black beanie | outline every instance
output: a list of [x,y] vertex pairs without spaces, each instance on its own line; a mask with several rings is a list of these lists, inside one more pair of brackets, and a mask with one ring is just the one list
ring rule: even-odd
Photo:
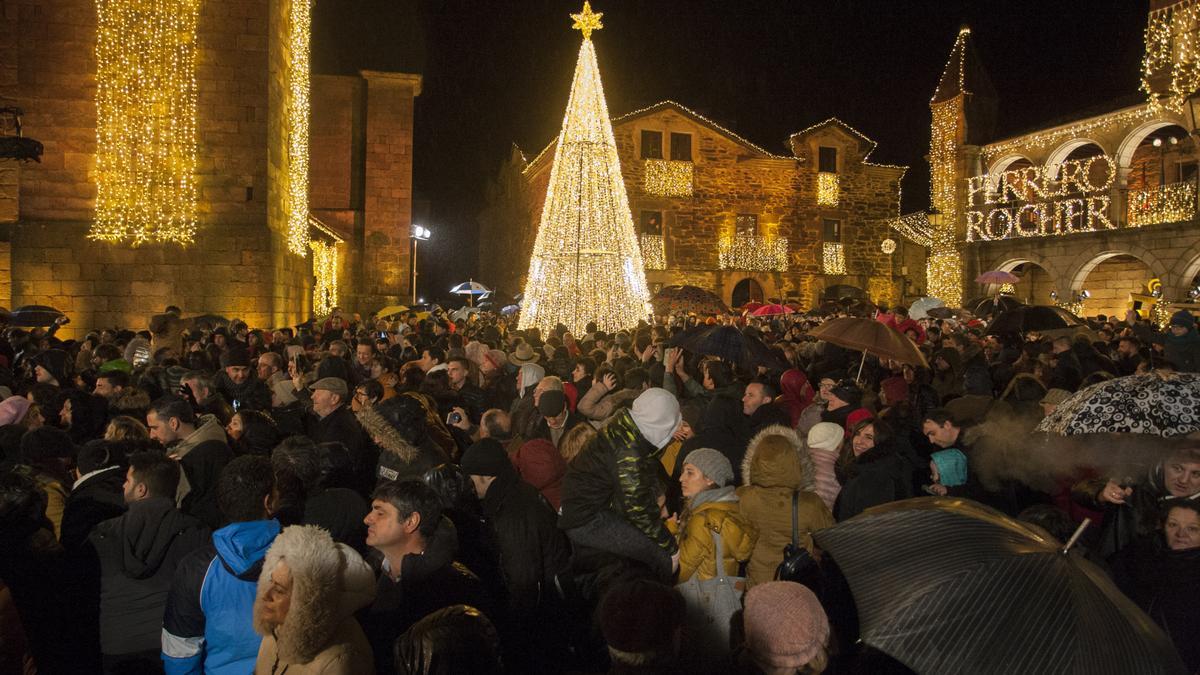
[[251,366],[249,353],[246,348],[239,346],[233,346],[221,354],[220,363],[221,367],[225,368],[233,366],[247,367]]
[[853,380],[845,379],[840,382],[831,390],[834,395],[851,406],[856,407],[860,405],[862,398],[862,391]]
[[66,431],[47,425],[25,432],[20,441],[21,459],[26,462],[35,463],[51,459],[72,457],[75,453],[76,449],[69,435]]
[[470,446],[463,456],[461,463],[462,470],[466,475],[498,476],[515,471],[504,447],[497,440],[490,438],[484,438]]

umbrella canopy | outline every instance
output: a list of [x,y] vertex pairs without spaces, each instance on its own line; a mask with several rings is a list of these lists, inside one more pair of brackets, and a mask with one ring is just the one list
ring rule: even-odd
[[385,319],[409,311],[409,307],[402,305],[390,305],[379,310],[376,314],[377,318]]
[[782,367],[786,366],[774,351],[756,337],[744,333],[735,327],[700,325],[675,335],[667,345],[680,347],[697,354],[712,355],[744,367],[750,367],[760,365]]
[[460,320],[467,320],[471,314],[481,313],[482,309],[478,307],[463,307],[454,311],[450,314],[450,318],[455,321]]
[[988,327],[988,333],[994,335],[1013,333],[1039,332],[1087,329],[1086,323],[1061,307],[1039,306],[1021,306],[999,314]]
[[915,343],[906,336],[879,321],[855,317],[841,317],[824,323],[809,331],[809,335],[825,341],[858,351],[862,351],[882,358],[916,366],[928,366],[926,359]]
[[976,278],[976,282],[982,284],[1015,284],[1019,282],[1020,278],[1010,272],[998,270],[983,272]]
[[1152,372],[1112,379],[1088,387],[1074,394],[1060,405],[1038,425],[1038,430],[1068,435],[1090,433],[1116,432],[1150,434],[1160,436],[1178,436],[1200,431],[1200,373],[1166,373]]
[[795,310],[785,305],[779,304],[769,304],[758,308],[749,313],[750,316],[760,317],[782,315],[795,313]]
[[962,308],[979,317],[990,316],[1024,306],[1021,302],[1011,295],[999,295],[976,298],[969,300],[963,304]]
[[958,308],[934,307],[927,310],[927,316],[938,319],[957,319],[966,315],[967,311]]
[[45,327],[53,325],[57,319],[65,316],[63,312],[52,307],[41,305],[27,305],[14,309],[9,316],[9,325],[20,327]]
[[687,285],[675,285],[665,287],[655,294],[651,301],[656,315],[686,314],[691,313],[704,315],[713,314],[729,314],[730,310],[716,294],[698,287]]
[[1165,634],[1096,567],[1073,551],[1064,553],[1061,544],[1046,533],[969,500],[926,497],[883,505],[813,535],[821,549],[830,553],[848,581],[858,612],[861,641],[886,653],[923,675],[994,674],[1183,674],[1186,670]]
[[519,306],[515,304],[511,304],[503,307],[499,310],[501,314],[507,316],[515,314],[520,310]]
[[766,303],[754,301],[750,301],[742,305],[739,309],[744,313],[748,313],[758,309],[759,308],[765,306]]
[[481,296],[493,292],[488,288],[478,282],[470,281],[461,283],[453,287],[449,293],[460,295]]
[[915,319],[922,319],[931,316],[928,311],[935,308],[944,307],[944,302],[938,298],[928,297],[923,297],[912,303],[909,309],[909,317]]

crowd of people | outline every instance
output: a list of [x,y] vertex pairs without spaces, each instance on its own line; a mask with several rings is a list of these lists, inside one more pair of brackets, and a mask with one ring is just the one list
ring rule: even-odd
[[710,318],[768,346],[769,358],[731,362],[671,344],[703,317],[667,316],[615,333],[517,330],[514,318],[479,311],[463,320],[410,313],[386,320],[341,313],[295,328],[256,330],[242,323],[189,322],[172,306],[141,330],[103,330],[65,341],[49,329],[5,328],[0,354],[0,673],[522,673],[577,672],[900,673],[912,671],[859,641],[852,602],[812,534],[886,503],[922,496],[972,498],[1066,541],[1085,517],[1096,523],[1076,545],[1167,633],[1192,673],[1200,667],[1200,435],[1138,468],[1012,462],[1044,416],[1089,384],[1138,373],[1200,370],[1200,340],[1193,316],[1181,310],[1162,332],[1136,315],[1093,318],[1091,333],[1077,336],[989,335],[986,320],[912,319],[902,307],[864,309],[864,317],[888,323],[917,343],[930,367],[880,360],[806,335],[828,317]]

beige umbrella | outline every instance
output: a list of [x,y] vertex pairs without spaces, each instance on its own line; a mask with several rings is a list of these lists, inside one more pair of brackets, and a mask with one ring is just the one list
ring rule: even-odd
[[868,353],[878,357],[916,366],[929,367],[924,355],[913,341],[889,326],[877,320],[854,317],[844,317],[825,322],[807,333],[811,336],[847,348],[863,352],[863,361],[860,365],[859,376]]

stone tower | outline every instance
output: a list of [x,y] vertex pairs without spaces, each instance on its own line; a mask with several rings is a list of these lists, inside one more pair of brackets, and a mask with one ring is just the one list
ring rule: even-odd
[[942,76],[930,103],[932,120],[929,160],[931,167],[931,205],[940,215],[931,214],[932,240],[927,266],[928,295],[942,299],[948,306],[960,306],[963,300],[964,270],[959,242],[963,241],[965,224],[962,217],[965,194],[962,178],[979,172],[974,170],[980,161],[979,147],[992,134],[996,116],[996,92],[981,64],[970,37],[970,29],[964,25],[959,31]]

